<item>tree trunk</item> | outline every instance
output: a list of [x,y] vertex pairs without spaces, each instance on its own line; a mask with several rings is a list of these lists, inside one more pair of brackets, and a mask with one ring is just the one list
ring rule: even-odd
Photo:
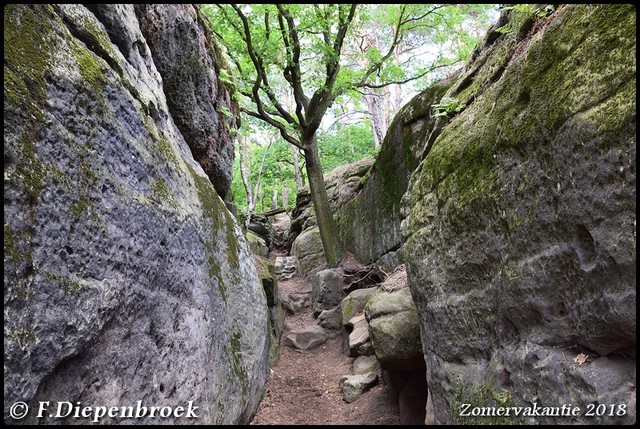
[[291,146],[293,153],[294,171],[295,175],[296,185],[296,190],[298,193],[304,185],[304,177],[302,174],[299,163],[299,159],[298,148],[292,145]]
[[[393,107],[389,112],[387,117],[389,122],[391,117],[395,114],[402,106],[402,85],[396,84],[392,86],[394,86],[395,92],[395,101]],[[394,50],[394,62],[396,66],[400,67],[399,52],[400,47],[396,46]]]
[[374,149],[380,146],[384,138],[386,132],[387,126],[386,116],[384,106],[385,99],[383,94],[378,91],[380,90],[370,89],[365,92],[364,96],[371,119],[373,131],[374,143]]
[[327,195],[323,174],[318,152],[316,137],[315,132],[309,140],[304,142],[307,147],[304,152],[305,156],[307,174],[314,208],[327,264],[330,267],[335,267],[342,261],[343,255],[343,250],[339,238],[338,228],[333,218],[331,209]]
[[276,209],[278,206],[278,190],[277,183],[274,187],[272,199],[272,204],[271,209]]
[[270,148],[275,139],[273,136],[271,136],[267,147],[263,155],[260,166],[258,172],[258,177],[255,184],[253,194],[253,201],[250,212],[253,212],[257,204],[257,197],[259,193],[261,185],[262,177],[263,172],[266,158]]
[[255,197],[252,191],[252,187],[249,179],[251,172],[251,150],[247,148],[248,144],[250,147],[250,142],[248,142],[248,138],[246,136],[239,139],[239,145],[238,149],[240,162],[240,173],[245,192],[247,204],[247,212],[253,212],[255,205]]

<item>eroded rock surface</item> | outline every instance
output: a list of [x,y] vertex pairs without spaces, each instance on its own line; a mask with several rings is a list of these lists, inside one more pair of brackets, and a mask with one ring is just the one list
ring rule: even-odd
[[[410,288],[420,316],[424,352],[435,421],[439,423],[475,423],[458,415],[460,402],[478,404],[560,406],[571,403],[585,411],[590,403],[622,404],[628,410],[623,416],[578,416],[571,422],[590,424],[635,422],[635,359],[636,335],[636,250],[635,246],[636,192],[636,65],[633,53],[636,48],[635,8],[628,5],[564,5],[548,17],[537,21],[510,15],[513,31],[502,33],[493,31],[447,94],[466,107],[423,142],[430,149],[411,179],[404,201],[404,253]],[[566,417],[539,417],[534,423],[570,423]],[[574,360],[581,354],[589,357],[583,364]],[[513,417],[494,422],[514,422]]]
[[[217,192],[187,146],[188,134],[166,101],[175,96],[165,93],[160,75],[167,68],[180,69],[176,57],[153,55],[141,30],[141,20],[163,35],[167,23],[129,5],[99,5],[88,8],[78,5],[6,5],[4,11],[4,327],[4,383],[5,423],[15,423],[7,414],[11,404],[22,400],[37,410],[38,401],[68,401],[89,406],[134,406],[137,400],[148,406],[186,406],[189,400],[198,406],[198,419],[166,418],[161,423],[249,423],[264,389],[269,343],[265,294],[240,228],[223,203],[224,182]],[[184,52],[200,65],[213,65],[200,44],[208,46],[198,22],[199,11],[191,6],[164,5],[163,16],[174,16],[174,24],[186,30],[171,48],[175,53],[184,42]],[[191,127],[214,121],[219,133],[228,132],[211,96],[221,109],[227,90],[202,81],[192,88],[190,106],[208,118]],[[216,146],[218,160],[229,151],[204,137],[204,153]],[[127,423],[126,418],[102,418],[103,423]],[[230,172],[223,161],[218,169],[222,178]],[[212,71],[191,79],[216,79]],[[79,419],[57,419],[56,423],[81,423]],[[35,423],[35,412],[20,422]],[[53,423],[46,415],[37,423]]]

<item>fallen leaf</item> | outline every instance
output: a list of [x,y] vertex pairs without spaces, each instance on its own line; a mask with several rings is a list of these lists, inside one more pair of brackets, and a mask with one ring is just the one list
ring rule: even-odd
[[587,361],[588,355],[586,355],[582,353],[580,353],[574,358],[574,362],[578,364],[578,365],[582,365],[583,364]]

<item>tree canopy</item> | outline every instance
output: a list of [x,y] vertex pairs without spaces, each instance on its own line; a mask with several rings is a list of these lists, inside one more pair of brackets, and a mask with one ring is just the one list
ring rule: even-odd
[[[466,16],[486,10],[486,6],[465,6],[438,4],[363,5],[349,4],[218,4],[204,6],[214,31],[225,48],[234,72],[232,76],[222,76],[235,86],[243,113],[264,122],[278,131],[282,139],[302,151],[317,220],[328,264],[333,267],[339,263],[342,253],[336,228],[327,199],[318,147],[317,132],[334,102],[365,97],[378,143],[389,116],[380,114],[379,91],[390,85],[399,85],[427,77],[436,70],[448,67],[460,60],[465,50],[453,45],[471,45],[467,30],[461,26]],[[420,52],[419,48],[429,45],[437,47],[433,52]]]

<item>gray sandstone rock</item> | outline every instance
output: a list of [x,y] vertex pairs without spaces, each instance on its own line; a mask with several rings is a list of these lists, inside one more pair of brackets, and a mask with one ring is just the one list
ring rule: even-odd
[[[356,196],[340,207],[336,208],[338,224],[343,242],[348,250],[355,254],[358,260],[368,264],[377,261],[384,255],[394,251],[402,244],[401,223],[401,198],[407,188],[412,173],[420,161],[420,154],[424,145],[423,139],[429,132],[434,121],[432,105],[437,103],[451,84],[451,81],[439,81],[398,111],[389,127],[374,164],[361,181],[360,188]],[[400,261],[388,255],[380,262],[391,271]]]
[[415,305],[412,300],[409,288],[405,288],[389,293],[382,290],[374,294],[365,307],[365,315],[369,324],[369,333],[376,356],[381,362],[390,362],[406,360],[422,356],[422,345],[420,339],[420,323]]
[[[17,423],[7,415],[12,403],[23,400],[33,409],[39,401],[68,401],[91,405],[130,406],[141,400],[145,405],[186,406],[189,400],[198,406],[198,421],[225,424],[248,423],[257,408],[266,381],[269,343],[265,295],[242,232],[191,152],[168,107],[157,68],[165,66],[151,56],[132,5],[107,5],[101,6],[16,4],[5,6],[4,29],[5,73],[4,130],[4,384],[5,424]],[[193,6],[175,6],[181,20],[194,29],[196,16]],[[23,423],[54,423],[47,415],[38,420],[32,412]],[[145,423],[118,418],[103,418],[102,423]],[[190,423],[183,418],[173,417],[161,421],[166,424]],[[54,419],[57,424],[81,423],[80,419]]]
[[312,292],[312,305],[314,316],[317,317],[322,311],[332,309],[340,304],[343,298],[343,275],[336,269],[325,269],[317,273],[314,277]]
[[[412,295],[418,309],[434,419],[439,424],[490,422],[482,418],[461,420],[455,406],[457,399],[487,406],[486,392],[500,392],[501,403],[558,406],[570,403],[585,410],[588,403],[634,404],[625,415],[580,416],[571,421],[580,424],[630,424],[635,422],[635,374],[628,373],[635,360],[636,334],[636,61],[629,53],[636,50],[636,9],[629,5],[564,5],[535,28],[540,29],[525,47],[517,35],[530,29],[517,27],[509,35],[493,31],[448,93],[466,107],[443,126],[432,147],[412,177],[404,198],[403,251]],[[570,423],[565,417],[539,417],[534,424]],[[493,423],[533,423],[509,417]],[[573,360],[582,353],[590,359],[580,366]]]
[[318,316],[317,320],[319,325],[323,327],[325,330],[332,331],[336,331],[341,332],[342,326],[342,318],[341,314],[340,307],[335,307],[337,308],[322,311]]
[[376,384],[377,380],[377,374],[371,371],[370,373],[344,376],[339,380],[339,385],[343,393],[343,398],[345,402],[350,403],[354,402],[364,392]]
[[356,374],[377,373],[380,368],[379,362],[375,356],[371,355],[372,356],[360,356],[355,359],[353,363],[353,373]]
[[[139,4],[135,8],[142,32],[149,47],[158,71],[162,77],[162,86],[170,113],[177,127],[192,151],[194,157],[201,165],[221,197],[225,199],[231,183],[234,154],[233,149],[233,139],[228,129],[237,128],[239,107],[236,102],[232,102],[231,93],[214,72],[227,66],[223,63],[221,50],[212,40],[212,34],[206,23],[207,19],[199,9],[191,5]],[[231,115],[225,114],[216,106],[225,106]]]
[[246,236],[250,249],[253,254],[258,255],[264,258],[267,258],[269,250],[264,240],[255,234],[247,230]]
[[326,265],[322,243],[318,227],[314,227],[301,233],[295,240],[292,245],[291,254],[297,257],[299,262],[301,274],[305,277],[312,278],[314,274],[323,269]]
[[366,304],[370,298],[377,291],[378,287],[371,287],[373,288],[358,289],[350,293],[342,300],[341,304],[342,320],[348,321],[355,316],[363,312]]
[[369,340],[369,332],[367,320],[361,320],[355,324],[353,330],[349,335],[348,339],[349,355],[353,357],[373,354],[373,349]]
[[279,281],[287,280],[296,275],[298,270],[298,261],[297,257],[293,256],[289,256],[285,257],[278,256],[276,257],[275,266],[276,272]]
[[346,326],[352,330],[359,322],[364,321],[366,322],[366,318],[364,314],[360,314],[360,315],[355,316],[348,320],[348,322],[344,325]]
[[404,311],[392,315],[384,316],[372,320],[369,324],[369,333],[376,356],[381,362],[390,362],[403,360],[421,356],[420,327],[418,315],[415,311]]
[[306,308],[311,306],[311,293],[288,293],[280,296],[280,300],[284,308],[288,310],[293,314],[298,313],[302,311]]
[[302,329],[293,331],[291,332],[285,337],[284,344],[291,347],[302,350],[306,350],[314,348],[325,343],[328,338],[323,328],[317,325],[313,325]]

